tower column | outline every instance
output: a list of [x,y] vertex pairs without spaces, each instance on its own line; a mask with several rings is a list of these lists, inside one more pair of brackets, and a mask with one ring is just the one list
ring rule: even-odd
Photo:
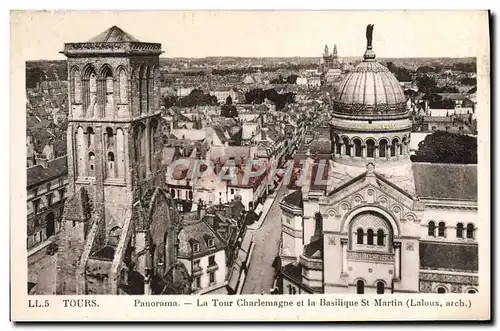
[[340,144],[340,156],[342,156],[346,155],[346,146],[342,141]]
[[118,137],[116,129],[114,129],[115,131],[113,137],[113,147],[114,159],[113,164],[114,178],[118,178],[119,177],[119,173],[118,169],[119,165],[119,161],[118,151],[119,153],[118,145],[118,141],[117,137]]
[[368,145],[365,144],[361,145],[362,154],[362,158],[366,158],[367,156],[367,146]]
[[374,148],[374,158],[377,159],[379,158],[379,145],[375,145]]
[[101,215],[105,215],[102,213],[104,205],[104,172],[103,161],[105,156],[103,154],[104,149],[102,139],[103,135],[102,128],[102,124],[96,124],[95,127],[94,141],[95,161],[95,172],[96,194],[96,204],[97,208],[101,209]]
[[123,178],[127,184],[127,188],[131,186],[131,175],[129,167],[130,167],[129,160],[130,160],[129,155],[130,144],[129,137],[129,132],[130,128],[129,127],[125,127],[124,129],[123,127],[124,140],[123,138],[124,147],[123,145],[124,151],[124,163],[122,166],[124,170],[124,178]]
[[145,143],[146,141],[146,153],[145,157],[146,161],[146,175],[148,178],[151,174],[151,139],[150,134],[151,136],[150,123],[150,119],[147,119],[145,124],[146,124],[145,134],[146,136]]

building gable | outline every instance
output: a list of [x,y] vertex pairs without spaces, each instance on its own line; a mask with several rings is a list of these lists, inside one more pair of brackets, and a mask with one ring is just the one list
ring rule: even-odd
[[423,215],[423,206],[417,199],[388,181],[378,174],[369,169],[368,171],[354,178],[330,192],[324,200],[320,204],[321,213],[329,217],[338,219],[338,231],[341,231],[340,225],[342,220],[353,210],[364,207],[372,207],[386,212],[394,219],[399,222],[418,223],[421,219]]

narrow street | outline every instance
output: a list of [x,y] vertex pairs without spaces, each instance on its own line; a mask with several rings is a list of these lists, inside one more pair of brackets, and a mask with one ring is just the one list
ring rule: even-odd
[[242,290],[242,294],[268,294],[273,284],[274,270],[272,266],[273,261],[278,253],[278,247],[281,234],[281,212],[279,203],[285,194],[289,193],[287,188],[284,184],[276,195],[276,197],[260,229],[253,230],[253,238],[255,246],[249,267],[249,270]]
[[36,283],[35,294],[43,294],[50,295],[55,294],[56,284],[56,265],[57,255],[46,255],[46,248],[44,248],[32,255],[28,259],[28,282]]

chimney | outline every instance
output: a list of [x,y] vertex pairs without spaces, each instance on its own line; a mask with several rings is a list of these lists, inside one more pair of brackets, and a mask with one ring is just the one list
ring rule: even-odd
[[212,207],[209,209],[205,210],[204,221],[208,224],[214,229],[218,229],[216,228],[215,219],[215,213]]

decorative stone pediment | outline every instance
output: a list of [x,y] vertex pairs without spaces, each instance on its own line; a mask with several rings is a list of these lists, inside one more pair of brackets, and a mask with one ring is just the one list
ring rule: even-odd
[[369,168],[367,172],[334,189],[320,204],[321,213],[327,217],[343,217],[352,210],[358,208],[365,206],[372,206],[381,208],[390,214],[399,222],[411,222],[416,223],[420,221],[423,210],[422,206],[417,199],[407,192],[399,188]]

